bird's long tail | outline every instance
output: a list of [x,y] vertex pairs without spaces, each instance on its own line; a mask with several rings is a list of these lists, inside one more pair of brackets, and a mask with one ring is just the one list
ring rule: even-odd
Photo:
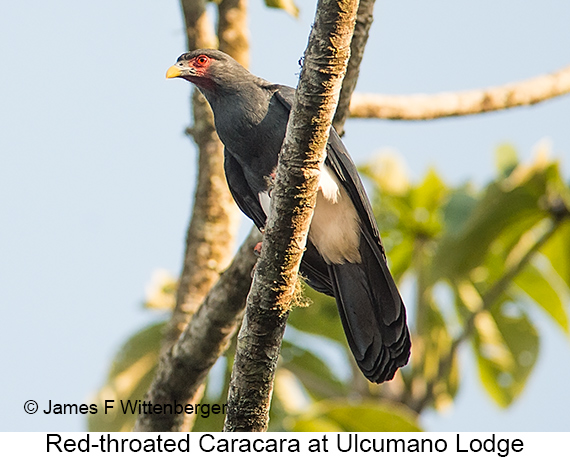
[[348,342],[359,367],[365,376],[372,382],[379,383],[392,379],[398,368],[406,364],[410,355],[411,342],[406,320],[406,313],[404,305],[387,265],[381,249],[376,241],[366,233],[362,233],[360,243],[361,263],[332,264],[328,266],[335,297]]

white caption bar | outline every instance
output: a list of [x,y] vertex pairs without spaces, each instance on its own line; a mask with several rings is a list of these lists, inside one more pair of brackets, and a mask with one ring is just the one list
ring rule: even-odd
[[101,454],[108,455],[138,455],[150,453],[165,455],[226,455],[230,456],[247,455],[311,455],[323,454],[334,456],[385,454],[437,455],[470,457],[493,456],[505,457],[528,456],[570,456],[570,433],[467,433],[164,433],[0,433],[0,455],[12,456],[27,455],[41,456]]

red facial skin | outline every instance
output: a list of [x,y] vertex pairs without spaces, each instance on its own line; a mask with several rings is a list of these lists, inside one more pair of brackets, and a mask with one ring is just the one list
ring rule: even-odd
[[211,63],[211,60],[208,56],[204,55],[200,55],[190,60],[190,64],[196,71],[200,76],[204,76]]
[[210,78],[208,72],[209,67],[212,62],[211,58],[205,55],[199,55],[188,62],[188,66],[194,68],[196,75],[188,77],[191,82],[202,88],[209,89],[213,87],[213,82]]

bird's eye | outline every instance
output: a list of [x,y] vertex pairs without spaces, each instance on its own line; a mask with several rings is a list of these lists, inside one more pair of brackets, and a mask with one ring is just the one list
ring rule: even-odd
[[196,58],[196,63],[198,63],[200,65],[206,65],[209,60],[209,58],[208,57],[204,55],[201,55]]

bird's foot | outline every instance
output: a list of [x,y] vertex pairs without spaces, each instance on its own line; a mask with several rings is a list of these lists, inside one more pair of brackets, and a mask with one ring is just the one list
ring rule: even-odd
[[253,249],[254,254],[259,257],[261,253],[262,243],[262,241],[261,241],[257,243]]

